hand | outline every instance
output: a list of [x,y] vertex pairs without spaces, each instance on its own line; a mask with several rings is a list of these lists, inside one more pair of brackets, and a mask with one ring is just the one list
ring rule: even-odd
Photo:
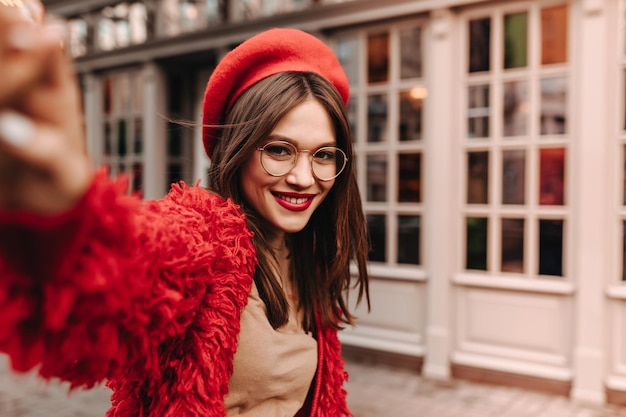
[[15,14],[15,8],[0,6],[0,210],[17,210],[43,214],[56,214],[71,208],[83,195],[91,182],[92,170],[85,148],[82,117],[78,90],[71,64],[61,46],[65,38],[58,26],[47,24],[41,26],[30,23]]

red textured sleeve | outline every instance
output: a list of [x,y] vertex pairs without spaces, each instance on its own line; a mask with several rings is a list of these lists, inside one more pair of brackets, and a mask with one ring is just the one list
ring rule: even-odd
[[[176,185],[163,200],[145,202],[125,194],[126,184],[122,181],[110,181],[101,171],[87,193],[72,211],[51,218],[17,213],[0,213],[0,350],[9,354],[14,370],[25,371],[37,366],[43,377],[59,377],[77,386],[89,387],[107,378],[117,377],[125,368],[144,369],[148,373],[158,369],[158,347],[164,340],[182,334],[194,319],[200,302],[213,285],[212,278],[225,270],[237,270],[251,281],[256,259],[244,218],[235,204],[213,195],[201,188]],[[245,305],[246,291],[240,291],[234,305]]]

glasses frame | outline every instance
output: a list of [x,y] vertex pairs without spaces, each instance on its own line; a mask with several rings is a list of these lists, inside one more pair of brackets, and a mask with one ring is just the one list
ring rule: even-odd
[[[324,182],[334,180],[344,171],[348,161],[348,158],[345,152],[341,149],[335,146],[322,146],[314,151],[310,150],[299,150],[295,145],[290,142],[282,140],[275,140],[267,143],[261,147],[256,148],[260,151],[259,156],[259,160],[262,167],[267,174],[274,177],[281,177],[287,175],[295,166],[301,153],[309,153],[309,161],[312,175],[317,179]],[[295,157],[293,158],[293,162],[290,168],[281,174],[276,174],[269,172],[263,163],[263,155],[267,147],[273,144],[282,144],[291,147],[295,152]],[[321,150],[330,148],[333,149],[343,154],[343,165],[333,177],[325,179],[323,179],[317,176],[313,167],[313,156]]]

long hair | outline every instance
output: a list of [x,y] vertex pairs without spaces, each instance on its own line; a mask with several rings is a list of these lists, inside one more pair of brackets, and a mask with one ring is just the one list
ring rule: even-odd
[[336,89],[320,75],[308,72],[284,72],[269,77],[255,84],[241,95],[228,113],[215,147],[209,175],[209,188],[240,205],[246,215],[248,226],[254,234],[253,239],[259,262],[255,275],[255,282],[261,298],[266,304],[269,321],[275,329],[288,322],[288,303],[274,272],[278,263],[276,257],[267,240],[266,221],[246,202],[242,192],[241,168],[256,151],[260,143],[267,138],[281,119],[293,108],[307,100],[314,99],[325,108],[333,124],[337,146],[349,156],[345,169],[335,180],[334,184],[303,230],[288,235],[291,267],[292,281],[297,285],[300,307],[303,311],[303,326],[308,331],[315,331],[315,311],[319,314],[323,323],[339,328],[346,324],[354,324],[355,317],[350,313],[346,297],[351,287],[350,263],[354,261],[359,271],[353,286],[358,290],[357,304],[365,297],[369,308],[369,294],[367,268],[367,254],[368,248],[366,226],[353,167],[353,150],[351,133],[344,104]]

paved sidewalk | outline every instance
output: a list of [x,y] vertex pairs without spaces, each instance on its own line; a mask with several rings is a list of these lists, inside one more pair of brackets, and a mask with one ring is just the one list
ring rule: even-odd
[[[566,398],[553,396],[507,387],[485,385],[456,380],[445,382],[429,380],[410,371],[378,365],[350,362],[346,365],[351,378],[347,386],[349,406],[356,417],[626,417],[626,408],[577,404]],[[0,417],[104,417],[109,405],[109,391],[102,387],[87,391],[75,391],[68,397],[66,384],[46,383],[30,375],[16,375],[8,372],[5,358],[0,356]]]

